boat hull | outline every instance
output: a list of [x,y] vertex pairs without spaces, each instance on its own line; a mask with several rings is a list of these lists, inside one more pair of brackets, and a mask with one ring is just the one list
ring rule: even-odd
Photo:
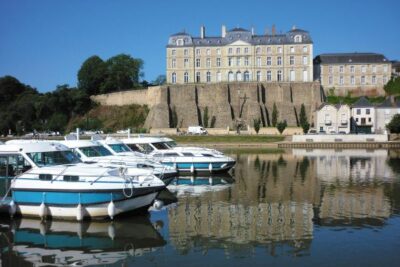
[[[194,172],[199,173],[220,173],[227,172],[235,165],[235,161],[227,161],[223,162],[171,162],[160,162],[163,164],[170,166],[175,166],[179,173],[190,173]],[[210,168],[210,164],[211,164],[212,168]]]

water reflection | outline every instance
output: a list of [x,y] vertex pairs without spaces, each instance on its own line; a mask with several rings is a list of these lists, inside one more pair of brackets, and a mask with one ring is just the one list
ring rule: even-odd
[[22,218],[22,219],[11,221],[0,220],[1,230],[1,258],[5,266],[13,266],[31,264],[36,266],[83,265],[113,264],[119,262],[124,262],[127,258],[139,256],[153,251],[159,247],[164,246],[166,243],[155,228],[162,226],[162,224],[152,224],[146,216],[135,216],[130,218],[123,218],[114,222],[98,221],[88,222],[54,221],[41,222],[40,220]]

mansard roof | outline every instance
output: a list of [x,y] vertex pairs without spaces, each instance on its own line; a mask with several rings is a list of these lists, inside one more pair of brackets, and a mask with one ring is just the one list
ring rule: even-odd
[[301,35],[301,42],[297,42],[300,44],[307,44],[312,43],[311,35],[307,31],[299,29],[293,29],[285,33],[278,34],[274,33],[273,34],[257,35],[246,29],[237,27],[227,31],[225,37],[219,36],[207,36],[203,38],[198,37],[194,37],[184,32],[177,33],[170,36],[167,47],[177,47],[177,39],[185,40],[182,46],[196,46],[224,46],[235,42],[239,40],[246,42],[252,45],[265,45],[288,44],[295,44],[295,36]]
[[354,108],[370,107],[374,107],[373,106],[370,102],[366,97],[363,96],[359,98],[352,106]]
[[351,63],[356,64],[381,63],[389,62],[389,61],[384,55],[376,53],[360,53],[354,52],[356,53],[341,53],[323,54],[319,55],[314,59],[314,63],[317,64],[347,64]]

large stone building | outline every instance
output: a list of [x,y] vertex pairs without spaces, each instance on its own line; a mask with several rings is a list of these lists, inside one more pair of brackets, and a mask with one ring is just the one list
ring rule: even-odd
[[253,28],[251,31],[241,28],[235,28],[228,31],[222,26],[222,36],[212,37],[206,36],[204,26],[202,26],[200,37],[193,37],[184,31],[170,36],[167,47],[167,83],[173,84],[194,83],[206,83],[242,81],[281,82],[310,82],[313,78],[313,42],[308,32],[294,27],[286,33],[276,33],[274,26],[270,32],[263,35],[256,35]]
[[369,53],[338,53],[334,54],[322,54],[317,56],[314,60],[314,79],[319,80],[326,93],[331,93],[330,89],[337,95],[346,95],[349,91],[353,95],[383,95],[384,93],[383,87],[389,80],[391,76],[391,63],[383,54]]

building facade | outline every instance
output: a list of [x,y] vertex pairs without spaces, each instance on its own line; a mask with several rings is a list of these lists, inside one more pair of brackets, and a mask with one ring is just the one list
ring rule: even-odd
[[375,121],[376,123],[375,132],[383,134],[383,133],[387,133],[386,125],[391,121],[394,115],[399,114],[400,114],[400,102],[396,101],[393,98],[387,97],[384,102],[380,104],[375,107]]
[[349,92],[355,95],[374,95],[378,94],[383,95],[384,93],[383,87],[391,79],[391,63],[383,54],[369,53],[339,53],[335,54],[322,54],[317,56],[314,60],[314,79],[319,80],[326,93],[331,93],[332,89],[336,95],[345,95]]
[[335,133],[343,133],[347,134],[350,133],[350,123],[351,111],[349,106],[340,104],[335,105],[323,103],[317,110],[316,113],[316,119],[315,123],[316,131],[322,133],[326,133],[330,134]]
[[351,114],[352,118],[352,133],[375,133],[375,107],[369,102],[367,98],[361,96],[352,106]]
[[215,37],[208,37],[205,33],[205,27],[203,26],[199,37],[194,37],[184,32],[178,33],[170,36],[166,50],[167,65],[166,70],[167,83],[175,84],[194,83],[238,82],[254,81],[267,82],[311,82],[313,78],[313,44],[310,34],[306,31],[294,27],[286,33],[276,33],[274,26],[270,32],[263,35],[256,35],[253,28],[251,31],[240,28],[235,28],[229,31],[223,25],[221,36]]

